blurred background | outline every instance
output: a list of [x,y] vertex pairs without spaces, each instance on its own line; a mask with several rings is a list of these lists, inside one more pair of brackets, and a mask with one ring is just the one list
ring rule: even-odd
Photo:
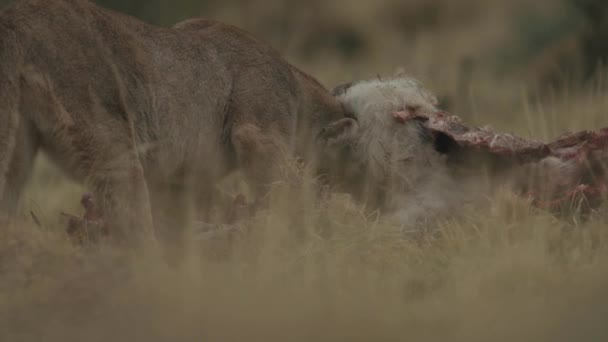
[[[468,123],[515,133],[526,137],[547,140],[567,132],[608,126],[608,91],[604,66],[608,59],[608,1],[598,0],[332,0],[96,0],[100,5],[133,15],[153,24],[169,27],[182,20],[194,17],[212,18],[239,26],[253,33],[279,50],[289,61],[317,78],[329,88],[355,80],[390,75],[399,69],[417,78],[438,95],[442,108],[458,114]],[[37,201],[51,190],[42,185],[66,183],[63,176],[43,161],[34,176],[27,198]],[[81,190],[77,187],[60,187],[74,197]],[[56,195],[57,206],[64,205],[63,196]],[[4,6],[16,0],[0,0],[0,5]]]
[[[600,119],[605,116],[584,112],[605,107],[594,103],[589,110],[589,96],[599,99],[603,98],[603,66],[608,58],[608,2],[601,0],[377,0],[307,0],[96,0],[99,4],[133,15],[154,24],[170,26],[181,20],[198,16],[221,20],[249,30],[275,47],[293,63],[315,76],[329,87],[345,81],[391,74],[399,67],[418,78],[439,95],[443,107],[479,124],[491,123],[501,128],[548,138],[567,129],[576,129],[608,124]],[[554,120],[558,113],[548,117],[545,113],[573,109],[559,102],[565,98],[578,111],[577,119],[590,116],[590,120]],[[528,124],[514,123],[514,112],[527,115]],[[572,99],[581,93],[586,95],[578,102]],[[0,0],[2,6],[11,1]]]
[[[182,20],[194,17],[210,18],[233,24],[253,33],[279,50],[289,61],[317,78],[328,88],[354,80],[387,76],[400,69],[421,81],[438,96],[442,108],[458,114],[468,123],[475,125],[491,125],[495,130],[512,132],[526,137],[547,140],[566,132],[608,126],[608,85],[604,66],[608,60],[608,1],[598,0],[329,0],[96,0],[100,5],[135,16],[150,23],[169,27]],[[46,166],[33,178],[41,184],[54,184],[64,180],[58,172],[46,172]],[[0,0],[0,5],[4,6],[16,0]]]
[[[440,224],[441,236],[411,239],[345,196],[336,195],[320,204],[309,183],[280,185],[269,209],[258,214],[250,223],[252,235],[231,240],[230,247],[215,241],[202,246],[203,259],[192,257],[176,268],[151,255],[134,253],[124,257],[108,246],[78,248],[65,237],[66,222],[59,213],[83,213],[79,200],[85,189],[66,180],[62,173],[41,157],[23,199],[24,224],[0,230],[0,341],[9,341],[395,341],[408,340],[421,341],[608,341],[605,321],[608,316],[608,207],[584,221],[558,219],[551,213],[531,207],[528,201],[507,191],[489,198],[482,207],[471,206],[456,215],[463,218]],[[101,4],[158,25],[170,26],[181,20],[197,16],[216,19],[240,26],[272,44],[289,60],[331,88],[339,83],[392,74],[398,67],[417,78],[440,97],[441,106],[460,115],[467,122],[540,139],[550,139],[564,132],[608,126],[608,89],[604,67],[608,61],[608,0],[97,0]],[[198,247],[196,240],[189,249],[195,255]],[[0,7],[12,1],[0,0]]]

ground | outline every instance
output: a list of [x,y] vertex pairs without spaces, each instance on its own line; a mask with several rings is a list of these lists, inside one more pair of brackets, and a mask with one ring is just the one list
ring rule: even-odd
[[[275,185],[270,209],[259,213],[251,223],[250,230],[227,239],[191,242],[185,250],[185,262],[170,266],[162,255],[151,252],[132,253],[103,243],[84,248],[73,245],[66,236],[56,212],[70,200],[51,202],[63,192],[76,206],[79,189],[59,182],[54,189],[50,180],[29,190],[26,203],[49,202],[46,210],[30,205],[42,226],[25,217],[24,222],[0,233],[0,339],[8,341],[192,341],[204,339],[223,341],[261,340],[320,341],[350,340],[499,341],[569,341],[577,338],[596,342],[608,337],[605,321],[608,298],[604,290],[608,284],[608,227],[605,214],[596,213],[584,222],[576,222],[576,217],[560,218],[532,207],[528,202],[507,191],[500,192],[483,207],[467,208],[460,216],[440,223],[440,233],[405,237],[371,211],[367,212],[346,196],[334,195],[319,205],[304,174],[293,174],[288,182]],[[36,177],[50,177],[55,171],[42,164]]]

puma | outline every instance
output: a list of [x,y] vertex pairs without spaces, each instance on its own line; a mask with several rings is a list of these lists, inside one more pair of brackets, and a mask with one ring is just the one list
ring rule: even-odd
[[312,159],[320,145],[313,142],[321,134],[330,138],[334,127],[352,127],[356,125],[333,95],[313,78],[285,61],[273,48],[236,27],[203,19],[188,20],[171,28],[156,27],[119,13],[101,8],[86,0],[19,0],[0,12],[0,209],[7,218],[14,212],[38,151],[43,151],[71,177],[89,187],[100,210],[118,235],[130,242],[154,236],[154,213],[163,212],[178,218],[190,196],[210,193],[215,183],[231,172],[241,169],[260,196],[276,175],[276,165],[284,155]]

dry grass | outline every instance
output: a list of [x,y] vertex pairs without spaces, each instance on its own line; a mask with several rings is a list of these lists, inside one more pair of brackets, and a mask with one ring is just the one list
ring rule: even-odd
[[367,213],[347,197],[336,195],[319,204],[312,194],[310,183],[294,177],[290,183],[276,184],[270,209],[258,214],[250,224],[250,232],[231,239],[189,243],[184,263],[169,266],[163,257],[153,253],[131,253],[103,244],[81,249],[69,244],[60,225],[41,228],[27,222],[0,233],[0,340],[11,341],[269,341],[351,340],[370,341],[416,340],[429,341],[604,341],[608,334],[605,324],[608,301],[605,289],[608,284],[608,233],[606,217],[599,213],[586,223],[570,224],[536,208],[505,190],[482,206],[467,208],[453,219],[439,223],[439,233],[406,238],[373,213]]
[[[560,219],[532,207],[506,190],[487,200],[483,206],[467,208],[451,220],[438,223],[439,234],[405,238],[373,213],[368,213],[347,197],[336,195],[321,203],[312,195],[311,183],[297,175],[274,189],[272,206],[250,222],[250,233],[237,236],[231,241],[193,242],[184,248],[186,257],[180,265],[168,265],[163,257],[154,253],[130,253],[105,244],[79,249],[68,242],[59,218],[59,211],[77,212],[81,188],[65,181],[46,161],[41,159],[24,199],[24,213],[34,212],[43,224],[39,227],[25,214],[24,222],[0,233],[0,341],[466,341],[606,341],[608,309],[608,216],[600,211],[584,222],[574,218]],[[602,82],[589,88],[571,87],[558,92],[538,93],[535,87],[517,78],[499,78],[482,67],[468,84],[465,94],[457,86],[462,55],[481,55],[507,39],[509,16],[521,2],[463,0],[456,2],[444,1],[448,17],[456,17],[460,6],[481,6],[463,26],[459,21],[417,33],[416,39],[404,38],[379,25],[372,2],[360,8],[336,3],[332,13],[344,9],[339,20],[359,23],[372,44],[366,57],[347,62],[330,51],[320,52],[316,59],[302,59],[292,48],[305,33],[297,30],[281,49],[297,63],[329,84],[388,72],[401,64],[439,93],[457,96],[454,104],[468,121],[541,138],[553,137],[564,131],[608,126],[606,89]],[[221,15],[255,30],[257,21],[240,19],[238,10]],[[310,27],[304,12],[296,29]],[[545,0],[542,4],[554,6],[555,1]]]

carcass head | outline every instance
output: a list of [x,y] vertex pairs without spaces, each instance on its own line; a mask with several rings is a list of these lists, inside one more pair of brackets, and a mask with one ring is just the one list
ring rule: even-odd
[[340,185],[349,192],[379,207],[394,206],[395,198],[416,193],[422,188],[434,183],[440,184],[442,179],[447,178],[447,171],[445,153],[450,146],[441,144],[423,125],[423,121],[415,118],[438,112],[436,97],[428,91],[417,81],[407,76],[401,75],[389,78],[368,80],[337,87],[333,93],[352,117],[344,119],[327,126],[319,136],[324,144],[325,162],[329,164],[331,183]]

